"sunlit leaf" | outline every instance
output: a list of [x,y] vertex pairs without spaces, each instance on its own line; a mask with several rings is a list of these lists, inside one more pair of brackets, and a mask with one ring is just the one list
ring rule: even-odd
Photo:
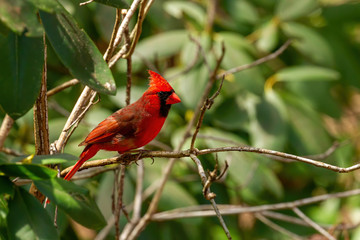
[[63,63],[69,70],[74,77],[78,79],[84,84],[99,92],[106,94],[116,94],[116,86],[111,72],[103,59],[101,54],[91,39],[84,31],[80,29],[71,15],[64,9],[61,10],[54,13],[49,13],[44,11],[40,11],[40,16],[47,36],[55,51]]
[[315,10],[318,6],[318,2],[314,0],[303,0],[299,1],[295,0],[282,0],[277,2],[279,2],[279,3],[276,10],[277,15],[280,19],[285,20],[293,20],[307,15]]
[[281,24],[281,28],[287,36],[294,39],[292,46],[305,56],[309,58],[316,63],[331,67],[333,66],[335,61],[334,56],[333,50],[330,45],[326,37],[323,36],[310,27],[300,24],[292,22],[288,23]]
[[279,81],[289,82],[304,81],[331,81],[338,80],[340,76],[338,72],[334,70],[326,68],[309,65],[310,66],[297,66],[285,68],[276,73],[276,80]]
[[258,30],[260,33],[259,39],[256,43],[257,48],[261,51],[268,52],[272,52],[270,51],[274,50],[278,43],[279,39],[278,27],[279,23],[277,19],[271,19],[271,20],[267,22]]
[[94,229],[99,229],[105,226],[106,222],[100,211],[97,206],[93,199],[90,198],[86,189],[82,187],[78,186],[73,183],[59,178],[47,180],[38,180],[33,182],[39,190],[51,200],[51,202],[55,204],[76,221],[86,227]]
[[174,31],[169,31],[146,38],[139,42],[135,50],[133,57],[133,62],[141,62],[143,57],[148,61],[153,61],[157,57],[163,58],[171,56],[179,52],[181,48],[185,43],[188,39],[187,31],[182,30],[172,30]]
[[54,170],[40,165],[30,164],[7,163],[6,163],[4,164],[0,164],[0,172],[1,172],[8,176],[27,178],[35,180],[42,179],[47,179],[56,177],[57,173],[58,172]]
[[171,15],[177,18],[182,18],[184,14],[190,17],[196,21],[200,26],[203,26],[205,22],[206,16],[206,12],[197,4],[193,2],[173,1],[166,1],[164,4],[164,8],[166,12],[167,12]]

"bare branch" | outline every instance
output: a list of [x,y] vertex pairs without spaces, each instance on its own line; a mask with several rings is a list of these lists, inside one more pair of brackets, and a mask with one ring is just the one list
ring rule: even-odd
[[[332,194],[325,194],[308,198],[301,199],[291,202],[287,202],[257,206],[245,207],[243,206],[218,204],[218,207],[222,215],[230,215],[243,213],[256,212],[261,212],[270,210],[291,209],[302,206],[312,204],[334,198],[343,198],[358,195],[360,194],[360,189],[355,189],[353,190],[345,191]],[[173,219],[195,217],[202,217],[215,216],[215,213],[213,211],[212,206],[208,205],[202,205],[198,206],[180,208],[171,210],[157,213],[152,216],[151,220],[156,221],[163,221]]]
[[[212,193],[210,190],[210,186],[206,188],[208,191],[205,196],[206,199],[210,201],[213,208],[216,213],[216,217],[217,216],[224,231],[228,239],[232,239],[232,238],[224,220],[220,212],[214,199],[216,196],[216,194]],[[201,181],[204,187],[205,187],[207,179],[206,176],[205,172],[202,165],[200,161],[194,154],[190,154],[191,159],[195,162],[198,168],[198,172],[201,178]]]
[[83,2],[78,5],[83,6],[91,3],[95,0],[89,0],[84,2]]
[[206,53],[200,42],[194,37],[190,35],[189,37],[191,41],[193,41],[197,46],[200,51],[200,52],[203,57],[204,64],[205,64],[208,69],[209,72],[212,72],[212,70],[207,59]]
[[120,23],[122,18],[121,17],[121,9],[116,9],[116,16],[114,25],[110,41],[107,49],[105,52],[103,57],[106,62],[110,62],[109,61],[112,56],[114,51],[117,46],[117,45],[113,44],[115,43],[115,39],[117,35],[117,33],[119,29]]
[[49,97],[61,91],[62,91],[67,88],[75,85],[79,83],[79,80],[75,79],[72,79],[52,89],[47,92],[47,97]]
[[[166,158],[178,158],[189,157],[192,152],[195,156],[202,155],[221,152],[229,152],[233,151],[242,152],[248,152],[281,157],[285,159],[289,159],[313,165],[317,167],[325,168],[337,172],[342,173],[351,172],[356,170],[360,168],[360,164],[356,164],[346,168],[336,166],[322,162],[286,153],[270,150],[251,147],[243,146],[241,147],[228,147],[214,148],[199,150],[195,151],[190,149],[181,151],[149,151],[141,153],[141,157],[136,154],[124,154],[118,157],[116,157],[105,159],[89,161],[83,164],[83,166],[78,170],[80,171],[84,169],[112,164],[117,163],[129,164],[134,161],[139,159],[159,157]],[[62,177],[72,168],[70,167],[61,172]]]
[[320,233],[324,236],[330,240],[336,240],[336,238],[334,237],[324,229],[316,223],[313,221],[302,212],[299,208],[295,207],[294,206],[293,210],[296,214],[311,226]]
[[267,218],[262,215],[263,214],[258,213],[254,215],[257,217],[255,218],[257,218],[262,222],[273,229],[291,237],[291,239],[304,240],[307,238],[304,238],[276,224]]
[[5,140],[7,137],[9,133],[14,122],[14,121],[10,116],[6,114],[1,125],[0,130],[0,150],[2,150]]
[[141,1],[142,0],[134,0],[131,5],[129,9],[120,26],[119,25],[119,29],[117,32],[114,43],[114,46],[118,46],[120,43],[124,32],[126,28],[129,24],[131,18],[135,12],[136,8],[137,8]]

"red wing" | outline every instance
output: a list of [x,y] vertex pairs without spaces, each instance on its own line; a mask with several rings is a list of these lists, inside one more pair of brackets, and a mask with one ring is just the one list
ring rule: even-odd
[[100,123],[96,128],[92,130],[86,138],[79,146],[82,145],[98,143],[110,142],[115,135],[118,137],[120,133],[122,136],[127,137],[133,136],[136,130],[136,116],[134,111],[130,108],[121,109],[110,116]]

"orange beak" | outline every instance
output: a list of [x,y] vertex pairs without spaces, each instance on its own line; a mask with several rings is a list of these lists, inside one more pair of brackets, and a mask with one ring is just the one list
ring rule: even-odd
[[178,96],[174,91],[167,99],[166,102],[166,104],[175,104],[181,102],[180,98]]

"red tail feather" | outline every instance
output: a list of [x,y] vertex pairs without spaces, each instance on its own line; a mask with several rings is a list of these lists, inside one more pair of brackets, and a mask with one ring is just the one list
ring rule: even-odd
[[83,164],[86,161],[95,155],[99,150],[99,148],[94,145],[87,145],[81,154],[78,161],[73,167],[66,175],[64,178],[66,180],[70,180],[73,176]]

